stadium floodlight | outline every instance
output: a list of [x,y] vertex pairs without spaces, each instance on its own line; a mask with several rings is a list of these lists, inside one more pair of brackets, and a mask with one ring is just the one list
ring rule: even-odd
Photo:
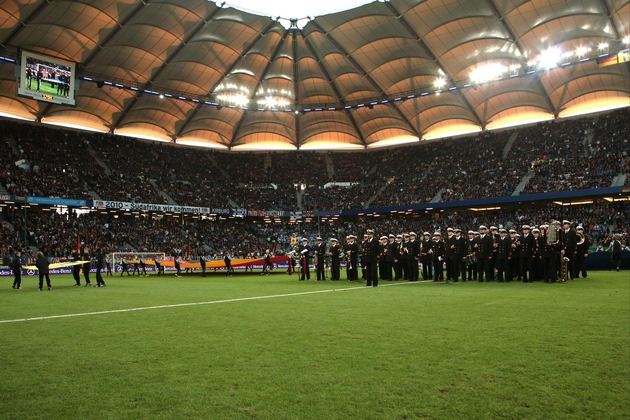
[[537,62],[538,60],[538,66],[543,69],[547,69],[556,68],[557,64],[562,56],[562,53],[559,47],[550,47],[542,52],[539,56]]
[[626,35],[623,39],[622,42],[627,45],[628,44],[630,44],[630,35]]
[[609,48],[609,44],[605,42],[603,42],[598,45],[598,49],[601,51],[605,50]]
[[578,47],[575,52],[577,57],[582,57],[591,51],[590,47],[582,46],[580,47]]
[[446,84],[446,79],[443,77],[438,77],[434,82],[434,84],[433,84],[436,89],[440,89],[444,87]]
[[473,84],[481,84],[499,78],[506,71],[506,67],[498,63],[491,63],[484,65],[480,66],[473,70],[470,75],[470,79]]

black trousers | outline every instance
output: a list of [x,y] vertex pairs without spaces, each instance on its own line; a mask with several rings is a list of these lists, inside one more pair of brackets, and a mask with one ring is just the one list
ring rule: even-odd
[[317,279],[318,281],[326,279],[325,266],[323,257],[318,257],[316,261],[316,273]]
[[423,280],[431,280],[433,277],[433,263],[431,255],[422,255],[421,258],[422,266]]
[[408,261],[409,279],[411,281],[418,281],[419,277],[419,271],[418,260],[414,257],[413,257]]
[[51,288],[51,283],[49,275],[49,273],[39,273],[39,289],[42,289],[43,285],[44,277],[46,278],[47,287]]
[[497,269],[497,280],[500,282],[509,281],[511,280],[510,267],[510,260],[506,259],[497,259],[495,262],[495,266]]
[[477,271],[478,279],[479,283],[484,281],[484,276],[486,277],[486,281],[490,281],[493,277],[490,275],[488,275],[490,268],[490,261],[488,257],[478,257],[477,260]]
[[377,263],[375,262],[364,262],[365,269],[366,273],[367,286],[372,286],[374,287],[378,286],[378,278]]
[[90,269],[85,269],[84,267],[83,272],[83,273],[86,285],[87,285],[91,284],[90,277]]
[[399,280],[402,279],[402,264],[400,260],[394,262],[393,265],[395,280]]
[[[520,261],[520,270],[523,283],[524,282],[528,282],[532,281],[533,257],[529,256],[521,256]],[[528,277],[528,272],[529,274],[529,280]]]
[[575,266],[574,271],[577,279],[581,272],[581,274],[583,278],[587,278],[586,265],[585,267],[586,258],[583,254],[577,253],[575,259]]
[[309,263],[307,259],[303,258],[301,262],[302,267],[301,268],[301,273],[300,280],[310,280],[310,270]]
[[13,286],[16,287],[21,287],[21,281],[22,275],[21,270],[15,271],[14,269],[14,279]]
[[438,258],[440,257],[435,256],[432,261],[434,273],[433,276],[433,280],[436,281],[440,281],[444,279],[443,261]]
[[392,279],[392,263],[387,261],[381,261],[378,263],[379,267],[379,274],[381,279],[391,281]]
[[340,262],[339,258],[335,258],[337,259],[331,259],[331,280],[340,280]]
[[96,273],[96,279],[97,285],[105,285],[105,283],[101,274],[101,268],[97,268]]
[[403,259],[402,261],[401,259],[402,277],[402,279],[407,280],[409,280],[410,279],[409,274],[409,263],[407,259]]
[[543,256],[543,278],[545,282],[553,282],[557,281],[558,277],[558,263],[557,265],[558,258],[556,254],[547,255]]
[[80,273],[79,269],[73,269],[73,277],[75,281],[76,285],[80,285]]

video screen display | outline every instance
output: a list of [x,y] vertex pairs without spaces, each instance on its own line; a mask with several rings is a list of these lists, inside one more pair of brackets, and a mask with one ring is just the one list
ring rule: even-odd
[[59,104],[76,105],[75,94],[75,63],[44,55],[25,51],[21,51],[21,60],[20,71],[17,83],[17,94],[23,96],[30,97],[37,100]]

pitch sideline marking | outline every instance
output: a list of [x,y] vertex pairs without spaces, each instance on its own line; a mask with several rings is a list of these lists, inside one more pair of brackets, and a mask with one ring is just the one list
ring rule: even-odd
[[[268,299],[325,293],[340,291],[340,292],[352,290],[365,290],[373,287],[363,286],[365,287],[351,287],[339,289],[332,289],[301,292],[283,294],[258,296],[211,301],[161,305],[122,309],[78,313],[36,317],[24,318],[16,319],[0,320],[0,324],[14,323],[30,321],[46,320],[84,316],[120,313],[158,309],[162,309],[217,304]],[[384,284],[380,287],[397,286],[417,283],[421,282],[408,282],[404,283]]]

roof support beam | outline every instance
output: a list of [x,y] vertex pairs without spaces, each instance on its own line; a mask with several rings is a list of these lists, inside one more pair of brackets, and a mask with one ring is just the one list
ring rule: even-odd
[[[341,95],[336,83],[331,77],[329,73],[323,65],[320,59],[316,56],[315,51],[309,40],[302,33],[302,36],[305,41],[305,43],[312,55],[317,58],[317,64],[323,74],[341,103],[342,107],[346,105],[343,97]],[[347,112],[348,117],[356,131],[358,136],[364,148],[367,148],[367,142],[358,125],[354,117],[351,112]]]
[[[429,57],[443,73],[449,77],[449,79],[453,80],[452,75],[447,72],[446,68],[430,47],[426,44],[419,33],[414,29],[400,12],[396,8],[390,1],[385,3],[392,13],[407,31],[416,41],[424,51],[426,51]],[[482,121],[466,97],[461,90],[457,90],[461,100],[463,101],[466,107],[470,112],[479,126],[485,129],[485,121]]]
[[[323,30],[323,28],[318,24],[316,20],[312,20],[311,22],[338,50],[342,52],[353,65],[370,83],[377,92],[383,97],[387,96],[380,86],[344,47],[330,34]],[[421,135],[415,127],[409,121],[398,107],[394,106],[391,108],[398,114],[401,119],[408,127],[412,133],[414,133],[419,139]],[[386,2],[387,5],[390,5],[390,2]]]
[[[142,95],[142,91],[150,88],[162,72],[166,69],[168,65],[200,31],[202,29],[208,24],[221,9],[219,6],[213,10],[209,12],[207,16],[201,21],[195,27],[176,48],[172,51],[153,75],[140,89],[136,95],[126,104],[120,116],[111,129],[113,132],[120,124],[124,118],[137,102]],[[174,141],[177,138],[174,132],[170,135]]]
[[607,0],[600,0],[606,16],[613,30],[615,36],[617,40],[621,40],[621,35],[617,25],[614,20],[612,14],[612,13]]
[[123,28],[149,3],[145,1],[141,1],[132,9],[130,13],[126,16],[119,22],[117,22],[116,27],[109,32],[102,41],[96,47],[84,61],[80,64],[83,68],[87,67],[96,56],[122,28]]
[[[245,47],[241,55],[225,70],[224,74],[214,86],[210,90],[207,95],[211,95],[218,85],[222,83],[229,74],[238,66],[241,61],[264,35],[277,21],[272,20],[262,31],[258,33],[256,37],[252,40],[250,44]],[[195,117],[204,104],[200,102],[188,115],[182,125],[176,132],[174,136],[176,138],[180,137],[188,125]],[[230,138],[230,144],[226,145],[229,147],[232,142]]]
[[[494,1],[495,0],[486,0],[496,18],[510,37],[519,50],[521,57],[525,58],[526,56],[524,47],[506,20],[501,14]],[[534,78],[542,96],[543,96],[547,104],[549,111],[553,113],[555,119],[558,115],[558,111],[550,98],[549,94],[542,83],[539,73],[535,73]]]
[[10,44],[21,31],[36,17],[43,12],[45,8],[50,2],[46,0],[42,0],[38,6],[22,21],[19,22],[20,25],[15,28],[5,39],[0,45],[3,49],[10,45]]

